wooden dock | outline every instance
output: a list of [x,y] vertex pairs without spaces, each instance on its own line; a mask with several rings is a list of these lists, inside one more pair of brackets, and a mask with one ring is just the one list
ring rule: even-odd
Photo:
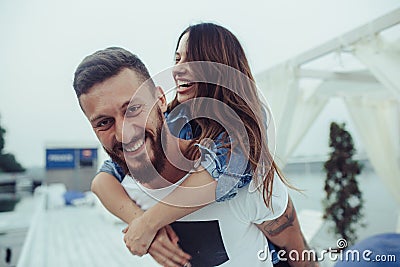
[[45,193],[39,196],[35,196],[35,210],[31,220],[29,228],[18,262],[17,267],[62,267],[81,266],[85,267],[134,266],[147,267],[160,266],[149,256],[139,257],[131,255],[125,246],[121,230],[126,226],[122,223],[116,223],[117,221],[108,219],[102,215],[103,211],[98,205],[88,206],[62,206],[49,208],[49,198]]

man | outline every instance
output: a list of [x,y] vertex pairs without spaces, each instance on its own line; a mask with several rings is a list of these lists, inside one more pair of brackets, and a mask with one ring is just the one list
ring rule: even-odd
[[[188,171],[183,171],[193,168],[190,161],[184,162],[184,168],[178,168],[167,159],[178,152],[185,154],[192,142],[174,137],[165,125],[162,113],[166,111],[166,101],[161,89],[155,86],[142,62],[135,56],[122,48],[109,48],[91,55],[80,64],[75,74],[74,86],[81,108],[89,120],[98,138],[109,155],[134,177],[140,180],[140,185],[127,175],[122,184],[129,195],[142,209],[148,209],[174,189],[180,189],[178,185],[183,182],[188,175]],[[191,263],[195,266],[215,266],[223,264],[225,266],[272,266],[270,262],[264,262],[259,259],[258,252],[266,247],[267,241],[265,237],[284,248],[287,253],[294,249],[300,253],[307,248],[301,233],[294,208],[289,197],[285,186],[279,179],[275,179],[272,197],[272,210],[265,207],[262,194],[256,190],[251,193],[246,187],[240,190],[237,197],[229,201],[211,204],[174,223],[173,227],[179,238],[183,249],[192,255]],[[158,262],[166,266],[177,266],[185,256],[176,244],[174,236],[169,228],[162,228],[153,242],[160,245],[151,246],[149,252]],[[315,266],[314,263],[292,258],[288,260],[292,266]],[[134,209],[133,218],[142,214],[136,205],[130,205]],[[198,183],[196,189],[201,191],[202,186],[212,186],[211,183]],[[210,202],[208,195],[203,195],[204,204]],[[201,171],[190,175],[200,175]],[[158,179],[158,172],[163,179]],[[184,202],[191,200],[189,196]]]

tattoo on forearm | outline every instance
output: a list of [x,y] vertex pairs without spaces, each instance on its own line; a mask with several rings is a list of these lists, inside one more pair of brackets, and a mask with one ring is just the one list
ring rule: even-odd
[[277,235],[287,228],[294,225],[293,224],[295,216],[295,211],[292,204],[290,200],[289,200],[287,208],[284,214],[278,218],[266,224],[263,229],[267,234],[273,236]]

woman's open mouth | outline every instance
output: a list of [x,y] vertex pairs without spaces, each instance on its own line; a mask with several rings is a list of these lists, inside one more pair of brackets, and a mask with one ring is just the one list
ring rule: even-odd
[[195,84],[194,82],[186,81],[182,80],[178,80],[177,83],[177,92],[180,93],[185,93],[191,90]]

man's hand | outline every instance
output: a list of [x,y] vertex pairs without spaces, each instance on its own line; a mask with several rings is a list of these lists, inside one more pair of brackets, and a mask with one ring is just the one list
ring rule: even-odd
[[128,227],[123,230],[125,234],[124,239],[125,244],[132,254],[139,256],[142,256],[148,252],[157,262],[163,266],[173,267],[177,267],[185,265],[188,266],[191,257],[180,248],[177,244],[179,240],[177,236],[170,226],[163,227],[155,235],[153,232],[143,220],[139,217],[131,222]]
[[166,226],[158,231],[153,242],[151,244],[148,252],[157,262],[163,266],[172,267],[190,266],[190,262],[191,256],[183,251],[177,244],[179,240],[177,236],[173,230],[170,226]]

